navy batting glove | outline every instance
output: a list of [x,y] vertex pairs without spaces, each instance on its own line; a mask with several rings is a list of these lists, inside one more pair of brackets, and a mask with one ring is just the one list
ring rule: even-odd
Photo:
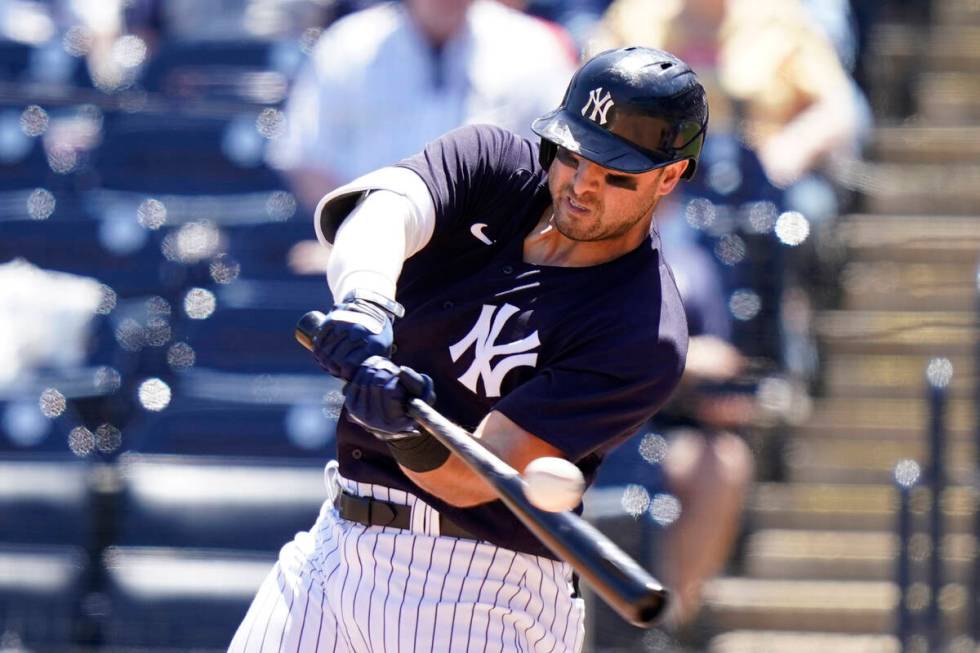
[[345,389],[347,411],[350,418],[381,439],[389,440],[418,435],[413,420],[407,415],[407,406],[411,399],[420,398],[431,405],[436,401],[432,379],[409,368],[397,366],[389,360],[380,356],[372,356],[363,363]]
[[371,356],[390,356],[393,342],[392,322],[397,317],[401,317],[405,313],[399,304],[377,293],[356,290],[349,294],[329,312],[314,342],[313,355],[320,367],[328,373],[343,380],[351,380],[360,365]]

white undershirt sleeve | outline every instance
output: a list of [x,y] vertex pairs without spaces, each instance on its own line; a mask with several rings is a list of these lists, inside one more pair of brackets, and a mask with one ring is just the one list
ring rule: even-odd
[[327,268],[328,283],[335,299],[340,300],[355,288],[375,291],[396,300],[396,284],[405,260],[422,249],[431,239],[435,224],[435,209],[427,187],[416,174],[404,168],[386,168],[370,174],[334,191],[323,199],[317,209],[317,234],[322,244],[330,246],[321,226],[321,219],[332,200],[348,197],[353,193],[365,193],[355,207],[337,227]]

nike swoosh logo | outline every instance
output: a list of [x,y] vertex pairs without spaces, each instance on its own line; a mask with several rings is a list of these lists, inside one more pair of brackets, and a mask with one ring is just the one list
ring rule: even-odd
[[471,226],[470,230],[473,236],[479,240],[487,245],[492,245],[493,241],[484,234],[483,231],[488,225],[485,223],[476,223]]

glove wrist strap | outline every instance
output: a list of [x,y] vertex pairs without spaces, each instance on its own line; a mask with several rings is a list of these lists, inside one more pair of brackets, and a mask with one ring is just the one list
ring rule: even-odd
[[343,301],[348,302],[356,300],[367,302],[380,308],[389,314],[393,319],[403,317],[405,313],[404,307],[396,301],[385,296],[375,291],[366,289],[355,289],[347,294]]

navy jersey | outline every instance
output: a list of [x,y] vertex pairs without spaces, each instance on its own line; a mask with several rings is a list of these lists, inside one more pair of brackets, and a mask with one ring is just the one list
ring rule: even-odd
[[[435,206],[436,224],[430,243],[405,262],[397,287],[397,299],[405,308],[405,316],[394,323],[395,349],[391,359],[434,378],[438,411],[470,431],[493,409],[501,412],[521,427],[559,449],[591,480],[605,453],[628,437],[661,407],[680,379],[686,354],[687,334],[684,312],[671,272],[662,258],[655,233],[638,248],[614,260],[596,266],[575,268],[527,264],[523,259],[523,242],[550,203],[546,172],[538,162],[538,146],[505,130],[488,126],[468,126],[450,133],[398,165],[417,174],[428,188]],[[554,558],[499,500],[471,508],[455,508],[417,487],[403,474],[383,443],[342,415],[337,427],[340,473],[349,479],[389,486],[415,494],[471,533],[496,545]]]

